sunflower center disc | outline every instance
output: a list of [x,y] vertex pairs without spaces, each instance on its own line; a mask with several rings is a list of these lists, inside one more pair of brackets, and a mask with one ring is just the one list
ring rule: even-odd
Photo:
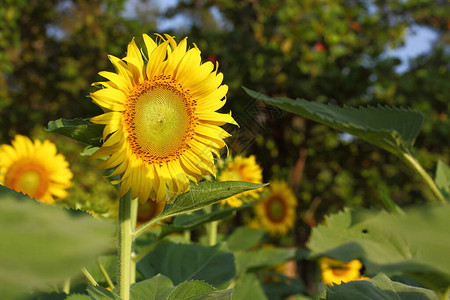
[[37,198],[41,197],[45,193],[47,189],[48,184],[47,179],[45,175],[45,171],[40,167],[34,164],[25,163],[18,166],[7,174],[7,184],[17,190],[27,194],[32,197]]
[[274,199],[270,201],[269,206],[269,211],[270,217],[272,220],[277,222],[282,220],[284,218],[285,210],[283,203],[280,202],[280,200],[274,198]]
[[182,145],[189,126],[189,118],[185,100],[182,95],[171,89],[160,87],[155,87],[140,95],[136,103],[134,121],[136,139],[142,149],[148,153],[159,157],[163,157],[171,154],[175,151]]

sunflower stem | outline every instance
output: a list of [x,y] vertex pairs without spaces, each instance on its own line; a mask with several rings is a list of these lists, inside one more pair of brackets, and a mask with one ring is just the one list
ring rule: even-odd
[[119,263],[118,286],[119,296],[124,300],[130,300],[130,288],[132,273],[131,269],[132,267],[132,247],[133,235],[132,237],[133,230],[132,221],[137,218],[132,216],[133,207],[138,204],[132,203],[139,201],[136,199],[132,199],[130,189],[124,196],[120,198],[119,205],[119,214],[118,221],[119,225],[118,246],[118,257]]
[[446,202],[445,198],[439,190],[432,178],[429,175],[423,168],[420,164],[412,155],[404,153],[402,157],[404,161],[416,171],[422,178],[431,190],[436,198],[443,204],[447,203]]
[[[208,240],[208,245],[212,246],[216,245],[217,241],[217,235],[218,221],[215,221],[211,222],[206,225]],[[207,213],[211,213],[213,209],[212,205],[205,207],[205,212]]]
[[[137,222],[138,204],[138,200],[135,200],[131,202],[131,235],[132,241],[134,238],[133,234],[136,227]],[[133,259],[136,255],[136,254],[133,248],[131,254],[132,259],[131,263],[131,276],[130,283],[132,284],[136,282],[136,260]]]

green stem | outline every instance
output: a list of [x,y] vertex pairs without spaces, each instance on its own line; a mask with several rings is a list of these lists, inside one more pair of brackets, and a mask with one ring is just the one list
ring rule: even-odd
[[118,282],[118,286],[119,296],[124,300],[129,300],[130,298],[131,271],[132,263],[131,264],[132,244],[133,239],[132,235],[133,231],[132,220],[136,218],[132,216],[132,208],[137,199],[132,199],[131,190],[120,199],[119,204],[119,217],[118,252],[119,267]]
[[[151,228],[154,224],[164,218],[159,217],[152,219],[139,227],[133,231],[133,239],[135,239],[137,238]],[[168,215],[163,217],[166,218],[173,216],[171,215]]]
[[[215,221],[208,223],[206,226],[208,238],[208,244],[211,246],[213,246],[217,244],[217,233],[218,225],[219,221]],[[213,209],[212,205],[205,207],[205,212],[207,213],[211,213]]]
[[185,240],[190,242],[191,240],[191,231],[189,230],[185,230],[184,232],[184,236]]
[[83,267],[81,270],[82,270],[82,272],[88,280],[93,286],[98,286],[98,284],[93,277],[87,270],[87,269]]
[[409,165],[414,169],[417,171],[428,186],[439,201],[444,204],[447,203],[445,199],[433,180],[423,168],[420,164],[412,155],[405,153],[404,153],[402,159]]
[[99,258],[97,261],[97,263],[99,268],[104,277],[108,284],[111,289],[115,289],[113,288],[115,287],[110,277],[100,260]]
[[[131,234],[132,232],[131,236],[132,240],[134,237],[133,235],[136,228],[137,219],[138,207],[138,201],[136,200],[131,202],[131,208]],[[133,248],[130,256],[132,257],[131,262],[131,274],[130,283],[132,284],[136,282],[136,262],[133,258],[137,255],[136,254]]]

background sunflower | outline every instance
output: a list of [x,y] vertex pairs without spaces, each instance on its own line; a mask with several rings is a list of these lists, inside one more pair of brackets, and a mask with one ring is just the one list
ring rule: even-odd
[[28,195],[44,203],[53,204],[56,199],[61,199],[67,196],[67,190],[71,185],[72,173],[69,168],[69,165],[62,154],[57,154],[57,150],[55,145],[47,140],[43,142],[36,140],[33,142],[27,137],[20,135],[16,135],[10,146],[7,144],[0,145],[0,183],[5,186]]
[[264,229],[272,235],[284,235],[293,227],[296,217],[297,200],[292,191],[285,181],[273,181],[267,189],[270,194],[259,201],[254,208],[256,215],[256,219],[262,228]]
[[324,257],[319,260],[319,264],[321,271],[321,278],[324,283],[328,285],[338,284],[345,283],[350,281],[366,279],[368,278],[361,275],[360,271],[364,265],[358,260],[353,260],[346,263],[342,261],[327,257]]
[[[256,157],[252,155],[247,158],[238,155],[233,158],[225,167],[222,171],[218,178],[219,181],[244,181],[256,183],[262,183],[262,170],[260,166],[256,161]],[[233,207],[238,207],[242,205],[242,199],[245,197],[252,197],[256,199],[260,196],[258,190],[252,190],[234,196],[223,200],[221,205],[227,205]]]

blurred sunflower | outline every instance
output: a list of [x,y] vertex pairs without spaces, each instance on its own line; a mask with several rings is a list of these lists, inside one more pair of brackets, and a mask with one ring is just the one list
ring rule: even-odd
[[161,201],[156,201],[150,200],[144,203],[140,203],[138,206],[137,223],[138,227],[139,226],[153,219],[159,215],[163,210],[165,206],[165,202]]
[[104,144],[92,157],[96,158],[109,157],[98,166],[104,169],[115,169],[112,175],[123,174],[120,180],[113,183],[120,184],[119,195],[122,196],[131,189],[133,198],[139,197],[141,204],[149,199],[165,201],[167,197],[172,198],[177,194],[187,192],[190,187],[189,179],[197,183],[204,175],[216,173],[213,154],[219,157],[219,150],[225,146],[224,138],[231,135],[219,127],[227,123],[238,125],[230,114],[216,113],[217,110],[223,107],[228,89],[227,85],[222,85],[223,76],[211,62],[201,63],[200,50],[195,46],[187,50],[187,37],[177,44],[173,38],[167,34],[157,43],[144,33],[143,38],[147,50],[141,53],[134,40],[129,43],[126,57],[122,59],[113,56],[109,57],[117,72],[100,72],[99,74],[110,81],[93,83],[103,88],[91,94],[92,100],[106,112],[91,119],[91,123],[106,124],[103,134]]
[[70,187],[73,175],[69,168],[69,165],[62,154],[57,154],[56,146],[48,140],[42,142],[38,140],[32,141],[27,137],[20,135],[16,135],[11,145],[4,144],[0,146],[0,183],[9,188],[28,195],[44,203],[53,204],[56,197],[58,200],[67,196],[66,189]]
[[363,265],[359,260],[353,260],[347,263],[342,261],[326,257],[324,257],[319,260],[319,265],[321,269],[321,277],[323,282],[328,285],[338,284],[345,283],[350,281],[367,279],[369,277],[361,276],[360,271]]
[[282,181],[273,181],[268,188],[269,195],[260,200],[255,206],[255,210],[256,218],[263,229],[264,229],[272,235],[284,235],[293,227],[296,217],[297,200],[286,182]]
[[[251,155],[250,157],[246,158],[239,156],[234,157],[234,159],[228,163],[218,178],[219,181],[244,181],[256,183],[262,183],[262,169],[256,161],[255,155]],[[231,197],[226,199],[222,200],[222,205],[226,204],[232,207],[238,207],[242,205],[242,198],[249,196],[254,198],[258,198],[258,190],[252,190]]]

